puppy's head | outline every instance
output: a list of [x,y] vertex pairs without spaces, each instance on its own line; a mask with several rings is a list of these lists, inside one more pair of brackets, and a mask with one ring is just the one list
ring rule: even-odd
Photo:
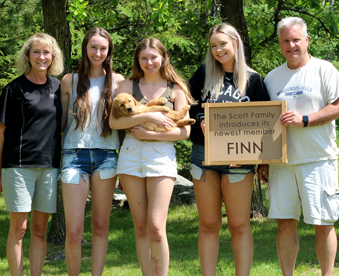
[[117,95],[113,101],[112,113],[115,118],[118,118],[122,116],[128,116],[132,115],[134,111],[136,106],[140,104],[135,100],[133,96],[127,93],[121,93]]

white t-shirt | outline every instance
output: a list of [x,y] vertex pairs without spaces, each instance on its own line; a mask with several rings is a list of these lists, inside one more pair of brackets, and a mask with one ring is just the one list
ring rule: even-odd
[[[303,115],[307,115],[319,111],[336,100],[339,96],[339,72],[332,64],[326,61],[311,57],[310,61],[303,67],[295,70],[289,69],[286,63],[275,69],[270,72],[265,79],[265,83],[272,101],[287,101],[287,111],[294,110]],[[288,164],[294,164],[316,162],[322,160],[336,160],[338,155],[338,149],[336,143],[336,139],[335,120],[323,125],[311,127],[297,127],[290,124],[287,129]]]

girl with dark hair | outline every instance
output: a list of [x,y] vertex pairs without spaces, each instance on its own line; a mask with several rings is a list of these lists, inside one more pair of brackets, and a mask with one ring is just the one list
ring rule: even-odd
[[68,271],[69,275],[79,275],[81,260],[81,241],[84,229],[84,213],[89,191],[91,188],[92,228],[92,275],[101,275],[104,267],[108,243],[108,232],[112,202],[116,180],[117,155],[116,151],[119,147],[118,131],[109,129],[109,117],[113,99],[116,94],[117,88],[124,78],[120,74],[113,73],[112,68],[113,45],[108,32],[101,28],[92,28],[86,35],[82,44],[82,58],[77,73],[65,75],[61,83],[61,97],[63,109],[62,124],[64,128],[63,155],[61,176],[66,225],[66,239],[65,252]]
[[190,169],[192,177],[199,216],[199,229],[198,246],[202,275],[216,275],[216,270],[219,246],[219,234],[222,222],[221,209],[223,201],[226,209],[228,226],[232,239],[232,245],[235,262],[235,275],[249,275],[253,257],[253,239],[250,222],[251,198],[255,165],[205,166],[202,163],[204,159],[205,149],[204,145],[205,141],[204,132],[205,127],[204,112],[201,103],[210,102],[232,102],[265,101],[270,99],[263,80],[259,74],[246,65],[243,44],[239,34],[234,27],[226,23],[223,23],[214,27],[210,30],[208,38],[209,46],[205,62],[195,73],[189,81],[192,95],[199,103],[190,110],[190,116],[198,121],[192,126],[191,139],[193,143]]
[[[166,222],[169,204],[177,174],[177,167],[175,155],[174,141],[188,138],[190,131],[190,127],[175,128],[171,131],[161,132],[148,131],[138,125],[143,122],[151,121],[161,126],[172,126],[173,122],[159,112],[134,115],[130,117],[121,117],[117,119],[110,117],[110,126],[115,129],[132,128],[131,133],[126,135],[119,154],[117,173],[127,197],[133,218],[136,237],[136,245],[138,258],[143,275],[167,275],[169,264],[169,251],[166,232]],[[142,41],[136,48],[132,76],[119,87],[119,93],[123,92],[131,94],[139,101],[144,104],[153,99],[164,97],[168,100],[165,106],[178,111],[192,99],[185,83],[172,66],[169,61],[168,55],[163,44],[158,39],[150,38]],[[188,114],[184,117],[188,119]]]

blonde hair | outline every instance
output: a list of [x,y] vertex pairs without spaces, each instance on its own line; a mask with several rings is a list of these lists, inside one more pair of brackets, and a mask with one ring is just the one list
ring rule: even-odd
[[[230,37],[235,50],[235,54],[233,78],[234,83],[239,92],[242,97],[245,96],[247,83],[249,78],[249,71],[253,71],[246,63],[243,43],[239,34],[235,28],[229,24],[225,23],[216,26],[211,29],[208,35],[208,42],[210,39],[211,35],[217,32],[226,34]],[[211,49],[210,45],[208,51],[205,61],[206,73],[205,81],[205,85],[203,91],[203,99],[206,97],[209,91],[211,92],[211,98],[216,98],[218,93],[223,88],[224,72],[221,63],[216,60],[213,55]]]
[[31,69],[31,65],[29,61],[29,55],[31,47],[34,42],[38,42],[45,46],[49,47],[52,51],[53,59],[51,64],[48,69],[47,74],[56,76],[61,74],[64,70],[63,59],[63,55],[61,50],[55,38],[48,34],[42,33],[36,33],[30,37],[24,44],[21,49],[18,55],[16,62],[16,67],[19,72],[24,74],[29,72]]
[[185,95],[190,105],[195,104],[195,101],[191,95],[190,91],[188,89],[186,81],[177,73],[175,69],[170,63],[169,57],[167,52],[164,46],[158,39],[154,38],[148,38],[141,41],[136,48],[135,53],[133,67],[132,75],[129,79],[131,80],[140,78],[144,76],[144,73],[140,66],[139,62],[139,58],[141,51],[147,48],[151,48],[156,50],[162,57],[162,64],[160,69],[160,73],[163,78],[169,81],[179,85],[185,94]]

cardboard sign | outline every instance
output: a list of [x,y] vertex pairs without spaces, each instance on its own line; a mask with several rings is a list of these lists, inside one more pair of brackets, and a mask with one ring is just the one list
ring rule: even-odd
[[286,111],[286,101],[269,101],[265,102],[225,103],[204,103],[203,106],[205,110],[205,156],[204,165],[254,164],[287,163],[287,138],[286,127],[282,126],[279,121],[280,115]]

